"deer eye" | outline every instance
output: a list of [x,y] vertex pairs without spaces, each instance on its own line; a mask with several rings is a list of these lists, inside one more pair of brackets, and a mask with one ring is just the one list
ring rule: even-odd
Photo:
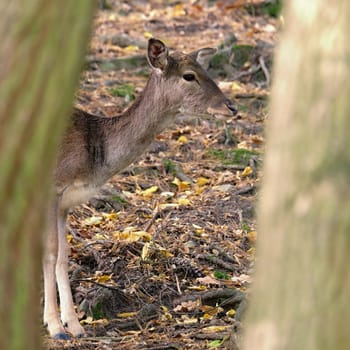
[[190,73],[187,73],[183,75],[183,78],[187,81],[194,81],[196,78],[194,74]]

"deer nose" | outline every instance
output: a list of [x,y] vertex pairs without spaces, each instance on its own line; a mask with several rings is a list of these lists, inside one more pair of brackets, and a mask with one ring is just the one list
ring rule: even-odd
[[231,112],[234,117],[237,113],[238,112],[236,107],[230,99],[226,99],[225,103],[227,107]]

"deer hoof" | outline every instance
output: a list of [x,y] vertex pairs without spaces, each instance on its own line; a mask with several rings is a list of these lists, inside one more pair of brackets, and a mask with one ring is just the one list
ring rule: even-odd
[[71,338],[69,334],[65,333],[58,333],[52,336],[52,338],[56,340],[70,340]]
[[68,324],[66,328],[69,333],[73,335],[73,337],[77,338],[81,338],[86,336],[85,330],[84,329],[81,325],[77,319],[76,321],[70,322]]

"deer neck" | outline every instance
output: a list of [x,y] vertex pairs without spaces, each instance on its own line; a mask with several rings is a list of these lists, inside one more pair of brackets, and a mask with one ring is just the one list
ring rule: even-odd
[[123,169],[141,155],[159,133],[172,123],[178,111],[178,106],[170,104],[164,91],[161,87],[163,83],[161,75],[160,77],[155,71],[151,76],[144,90],[134,103],[124,114],[113,118],[113,126],[105,130],[107,135],[106,139],[107,143],[107,169],[110,176]]

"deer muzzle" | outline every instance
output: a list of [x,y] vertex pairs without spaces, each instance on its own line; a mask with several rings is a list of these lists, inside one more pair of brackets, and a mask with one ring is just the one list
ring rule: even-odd
[[218,106],[214,106],[208,107],[207,112],[212,115],[217,116],[224,116],[228,117],[231,116],[235,116],[237,113],[237,109],[233,102],[229,99],[225,99],[224,103],[220,103]]

